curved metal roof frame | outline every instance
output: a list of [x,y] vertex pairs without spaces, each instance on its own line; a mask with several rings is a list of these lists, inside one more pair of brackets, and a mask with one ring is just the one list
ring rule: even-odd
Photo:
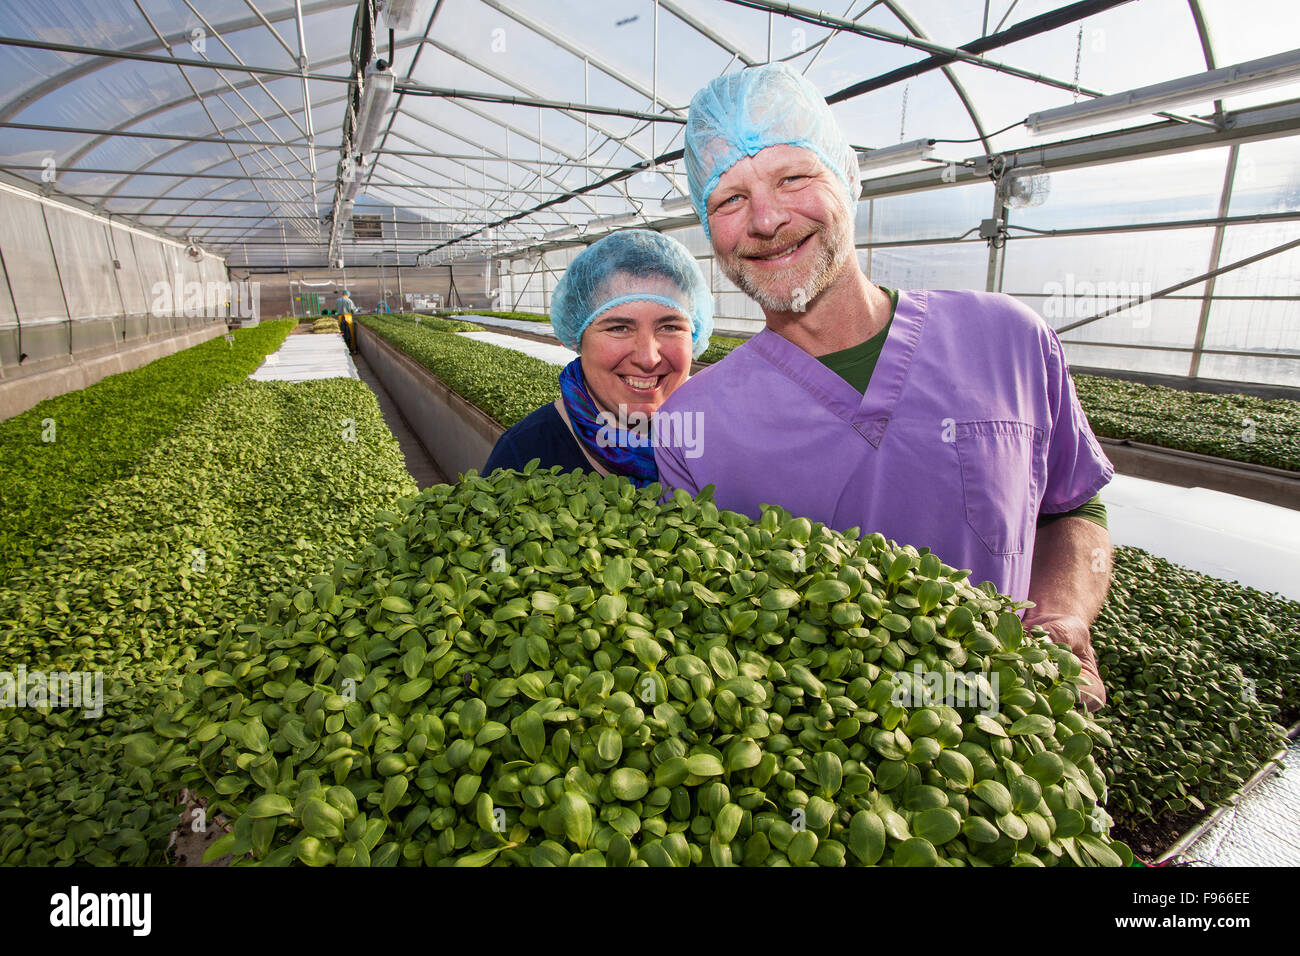
[[[608,4],[578,0],[420,0],[416,28],[389,36],[380,0],[246,0],[249,16],[212,17],[201,0],[132,0],[138,20],[96,25],[133,39],[118,50],[63,42],[92,34],[71,24],[56,41],[41,35],[33,10],[41,0],[17,0],[0,18],[0,54],[76,58],[0,104],[0,128],[84,136],[59,162],[61,172],[120,177],[101,191],[66,192],[120,218],[163,219],[145,229],[200,238],[226,253],[257,232],[292,227],[296,251],[317,265],[325,258],[330,193],[342,194],[335,173],[340,144],[324,142],[350,131],[349,105],[362,64],[353,61],[358,38],[312,31],[353,9],[370,30],[376,56],[406,58],[360,190],[372,199],[465,227],[461,235],[419,251],[437,257],[458,246],[545,241],[556,225],[582,230],[591,219],[623,210],[647,222],[663,220],[651,204],[683,191],[678,143],[686,105],[669,101],[659,81],[665,69],[679,86],[700,86],[712,75],[659,49],[668,22],[717,48],[723,72],[776,58],[790,61],[805,73],[828,61],[842,74],[845,58],[877,44],[921,53],[907,64],[826,93],[832,103],[856,100],[937,69],[971,130],[933,129],[938,142],[971,143],[986,154],[997,153],[1000,131],[990,131],[980,100],[953,65],[998,73],[1024,84],[1026,110],[1057,105],[1047,93],[1102,96],[1072,80],[1025,68],[1016,43],[1073,28],[1087,17],[1160,5],[1171,11],[1175,0],[984,0],[984,33],[956,47],[934,40],[925,26],[938,15],[931,0],[852,0],[840,16],[773,0],[652,0],[652,18],[626,37],[618,34]],[[141,82],[171,73],[173,95],[97,130],[76,101],[77,90],[136,79],[105,68],[133,60],[151,64]],[[465,16],[526,31],[536,63],[486,57],[460,44],[446,27]],[[592,76],[600,78],[603,103],[557,101],[522,76],[529,71],[589,87]],[[1183,0],[1207,70],[1217,66],[1206,0]],[[776,24],[811,26],[821,34],[803,50],[773,58],[771,36]],[[197,105],[211,130],[196,136],[163,133],[169,118]],[[451,86],[431,86],[425,47],[466,69]],[[652,45],[648,80],[620,68],[629,43]],[[584,22],[583,36],[602,35],[599,48],[558,25],[576,14],[612,20],[600,33]],[[177,22],[193,23],[218,47],[192,58],[177,53],[192,37]],[[246,62],[240,42],[261,36],[281,62]],[[249,224],[219,204],[266,210],[266,222]],[[168,146],[134,148],[140,159],[121,169],[124,145],[152,141]],[[127,190],[147,174],[152,191],[142,207]],[[1207,119],[1157,114],[1207,126],[1224,121],[1221,100]],[[766,57],[751,48],[761,18],[768,20]],[[204,158],[186,173],[161,170],[189,155]],[[16,147],[9,157],[15,170],[24,170],[33,150]],[[187,177],[207,178],[229,168],[230,174],[195,192]],[[26,121],[51,116],[88,118],[79,126]],[[640,171],[659,191],[653,195],[632,178]],[[518,118],[536,109],[537,131]],[[337,116],[338,123],[320,123],[322,109]],[[213,74],[219,82],[208,88],[195,81]],[[227,153],[217,160],[209,154],[214,143]],[[546,126],[548,109],[564,119]],[[853,143],[871,136],[850,128]],[[154,40],[137,40],[144,25]],[[319,59],[308,61],[308,38]],[[568,185],[575,171],[582,185]]]

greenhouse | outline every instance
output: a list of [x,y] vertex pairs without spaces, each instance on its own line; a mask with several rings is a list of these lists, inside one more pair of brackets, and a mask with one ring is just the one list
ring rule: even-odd
[[279,866],[1132,866],[1300,866],[1300,22],[1289,0],[852,0],[826,9],[762,0],[13,0],[0,11],[0,511],[0,867]]

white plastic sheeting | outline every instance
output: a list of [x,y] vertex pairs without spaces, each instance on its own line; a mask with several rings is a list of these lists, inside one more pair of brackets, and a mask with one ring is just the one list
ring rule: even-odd
[[1300,741],[1292,741],[1282,758],[1278,771],[1265,778],[1226,811],[1215,825],[1176,858],[1177,862],[1193,865],[1224,867],[1257,866],[1300,867]]
[[1300,512],[1270,504],[1202,488],[1184,488],[1118,474],[1100,493],[1106,507],[1113,544],[1137,546],[1172,562],[1229,581],[1234,581],[1267,592],[1278,592],[1292,601],[1300,598]]
[[[1223,118],[1209,141],[1142,152],[1135,139],[1113,147],[1092,137],[1140,127],[1161,138],[1215,125],[1168,123],[1153,114],[1099,124],[1077,133],[1087,156],[1061,159],[1062,137],[1035,137],[1022,121],[1031,113],[1300,48],[1300,25],[1291,0],[1137,0],[1103,8],[1062,0],[957,3],[952,0],[895,0],[846,4],[835,22],[722,0],[624,0],[424,0],[389,48],[384,17],[375,22],[373,55],[391,59],[399,84],[473,90],[474,98],[405,92],[391,100],[357,194],[354,216],[377,216],[357,239],[357,217],[343,243],[348,266],[380,261],[427,265],[514,258],[499,286],[499,307],[545,311],[555,280],[575,250],[551,249],[535,273],[537,249],[560,229],[577,244],[601,234],[590,222],[611,215],[624,224],[667,223],[661,204],[681,197],[686,177],[675,157],[690,96],[717,75],[776,60],[800,71],[824,94],[853,146],[867,151],[918,138],[936,139],[933,159],[963,178],[938,181],[939,166],[920,159],[887,172],[869,170],[856,222],[860,257],[872,280],[897,288],[973,288],[1017,294],[1058,328],[1123,298],[1189,278],[1300,236],[1296,81],[1254,93],[1179,105],[1180,117],[1268,106],[1277,112],[1257,136],[1232,136],[1241,114]],[[180,238],[191,232],[238,266],[322,267],[352,63],[354,29],[376,6],[355,0],[11,0],[0,9],[0,34],[26,42],[72,44],[96,53],[0,45],[0,122],[55,128],[3,128],[0,162],[18,177],[76,197]],[[1300,383],[1294,250],[1070,332],[1065,350],[1073,364],[1283,384]],[[1017,149],[1023,162],[1052,162],[1047,199],[1036,207],[1002,206],[979,164]],[[701,261],[715,294],[718,329],[752,330],[761,317],[756,305],[725,280],[697,227],[673,230]],[[1005,220],[1006,246],[979,238],[980,222],[990,216]],[[94,272],[91,285],[72,312],[100,302],[104,275]],[[1083,284],[1108,286],[1110,298],[1054,292]],[[945,54],[976,42],[985,50],[979,63]],[[286,75],[215,69],[203,61],[287,71]],[[491,297],[492,284],[458,289],[465,302]]]
[[268,355],[261,366],[248,377],[258,381],[302,381],[338,377],[359,378],[357,370],[341,334],[299,334],[289,336],[277,351]]
[[[0,288],[0,376],[32,373],[82,357],[131,344],[153,334],[178,331],[204,324],[225,315],[228,275],[224,262],[208,253],[196,262],[180,246],[64,205],[13,189],[0,188],[0,261],[3,265]],[[193,308],[184,295],[194,282],[204,291],[202,309]],[[175,290],[179,287],[183,296],[178,310]],[[216,308],[208,307],[209,288]]]
[[453,317],[454,318],[487,326],[506,328],[541,335],[554,335],[553,328],[549,322],[533,322],[525,320],[507,319],[498,317],[468,314]]
[[563,346],[546,344],[527,339],[494,332],[464,332],[455,334],[478,341],[513,350],[539,359],[553,365],[565,366],[579,354]]

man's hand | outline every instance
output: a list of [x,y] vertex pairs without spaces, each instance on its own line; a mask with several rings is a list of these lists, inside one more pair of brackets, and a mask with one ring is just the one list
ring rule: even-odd
[[1086,682],[1080,688],[1084,702],[1090,712],[1100,709],[1106,702],[1106,691],[1098,673],[1098,667],[1091,643],[1088,625],[1081,618],[1071,615],[1039,613],[1037,607],[1026,611],[1023,621],[1027,628],[1035,625],[1044,628],[1053,641],[1067,645],[1083,665],[1082,676]]
[[1054,641],[1067,645],[1083,664],[1083,676],[1088,682],[1081,688],[1087,708],[1093,712],[1105,704],[1106,696],[1091,643],[1089,627],[1104,602],[1109,585],[1111,565],[1111,545],[1108,530],[1081,517],[1062,517],[1039,528],[1035,543],[1028,599],[1036,605],[1025,612],[1023,619],[1025,626],[1036,624],[1044,628]]

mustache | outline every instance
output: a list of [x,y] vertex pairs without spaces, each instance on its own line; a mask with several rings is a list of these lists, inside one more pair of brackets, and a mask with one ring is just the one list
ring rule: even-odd
[[798,244],[810,237],[823,231],[820,227],[807,233],[790,232],[784,235],[779,235],[773,240],[760,246],[737,248],[733,254],[739,257],[761,257]]

